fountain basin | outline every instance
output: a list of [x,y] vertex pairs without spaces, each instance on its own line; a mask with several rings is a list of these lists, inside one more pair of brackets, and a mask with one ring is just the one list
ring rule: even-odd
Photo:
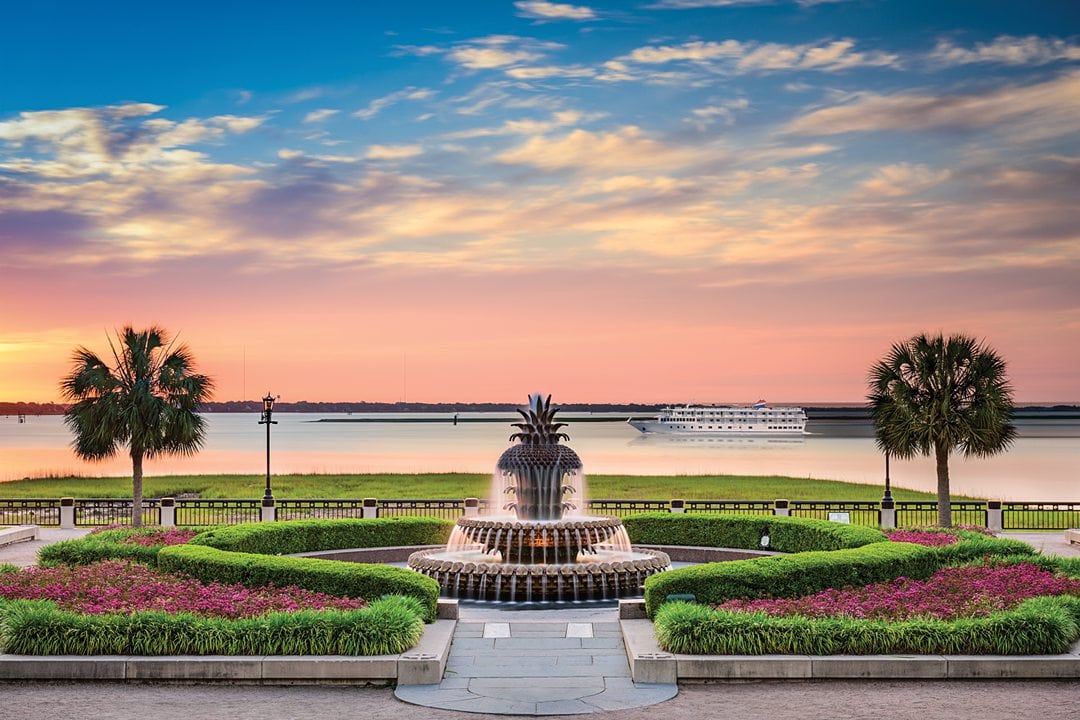
[[442,586],[444,597],[494,601],[519,602],[605,600],[640,595],[643,583],[648,576],[669,569],[669,557],[661,551],[640,549],[622,550],[595,549],[579,556],[572,562],[545,564],[515,564],[502,562],[500,556],[476,550],[430,550],[413,553],[407,562],[410,568],[435,579]]

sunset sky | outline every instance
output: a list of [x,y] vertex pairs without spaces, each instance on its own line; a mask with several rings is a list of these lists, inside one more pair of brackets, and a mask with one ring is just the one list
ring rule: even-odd
[[217,384],[216,400],[252,399],[269,389],[286,401],[520,401],[538,388],[565,402],[861,401],[868,367],[895,342],[918,332],[964,332],[986,340],[1006,358],[1020,402],[1080,401],[1080,3],[1001,0],[743,0],[340,2],[41,2],[4,6],[0,66],[0,400],[54,401],[76,345],[107,352],[106,332],[126,324],[157,324],[179,333]]

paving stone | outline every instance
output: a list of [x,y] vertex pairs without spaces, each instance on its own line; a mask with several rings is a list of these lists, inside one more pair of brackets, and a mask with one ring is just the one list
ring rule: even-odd
[[483,631],[483,638],[507,638],[511,637],[511,627],[509,623],[485,623]]
[[586,648],[622,648],[622,642],[620,638],[616,637],[595,637],[593,638],[585,638],[581,639],[581,647]]
[[456,653],[466,651],[478,651],[489,652],[493,650],[495,641],[494,639],[472,638],[459,638],[455,637],[451,648],[451,652]]
[[566,638],[592,638],[594,634],[593,623],[568,623],[566,627]]
[[518,649],[541,650],[569,648],[583,648],[585,642],[596,642],[596,639],[562,638],[512,638],[501,638],[494,641],[494,648],[498,650],[507,649]]
[[477,678],[472,680],[469,685],[470,690],[482,693],[494,688],[520,688],[524,685],[540,688],[548,687],[553,688],[573,687],[602,690],[606,687],[604,679],[595,677],[545,677],[540,676],[527,678],[524,683],[521,678],[498,677],[494,678]]
[[589,714],[596,712],[596,708],[579,699],[571,700],[559,700],[543,702],[537,702],[536,707],[537,714],[542,715],[562,715]]

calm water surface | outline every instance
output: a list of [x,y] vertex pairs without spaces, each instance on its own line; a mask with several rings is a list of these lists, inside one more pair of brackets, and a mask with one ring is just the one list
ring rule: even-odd
[[[584,461],[586,472],[632,474],[716,474],[783,475],[879,484],[884,476],[884,460],[875,447],[869,423],[811,421],[803,438],[669,438],[643,435],[624,422],[573,422],[569,412],[571,444]],[[490,472],[512,433],[509,415],[464,414],[460,417],[505,418],[505,422],[461,423],[454,427],[448,414],[438,423],[377,422],[373,423],[316,422],[322,418],[346,418],[342,415],[276,413],[272,439],[272,473],[443,472]],[[1080,421],[1059,419],[1017,420],[1020,437],[1009,452],[988,460],[967,460],[955,456],[950,464],[953,492],[988,498],[1040,501],[1080,501]],[[103,463],[83,463],[70,451],[70,435],[59,416],[31,416],[22,424],[13,417],[0,417],[0,481],[52,474],[110,476],[130,474],[130,462],[122,457]],[[194,458],[161,458],[145,463],[146,475],[217,473],[259,474],[265,471],[265,427],[258,425],[258,414],[208,414],[209,430],[206,447]],[[895,486],[933,491],[937,487],[932,459],[922,458],[911,461],[892,461],[891,476]],[[389,418],[394,416],[354,415],[350,418]]]

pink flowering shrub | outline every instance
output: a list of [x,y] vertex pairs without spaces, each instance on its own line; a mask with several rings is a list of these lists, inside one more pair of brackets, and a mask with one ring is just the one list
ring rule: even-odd
[[952,533],[939,531],[915,530],[909,530],[905,529],[886,531],[885,533],[889,540],[896,542],[905,542],[934,547],[955,544],[960,540],[960,535]]
[[349,610],[367,607],[365,600],[338,597],[302,589],[295,586],[253,588],[215,583],[205,584],[195,579],[168,574],[142,564],[126,561],[106,561],[82,566],[31,567],[18,572],[0,574],[0,599],[41,599],[54,601],[61,609],[84,614],[128,614],[139,611],[154,610],[172,613],[191,613],[199,616],[237,619],[264,615],[270,612],[331,609]]
[[156,529],[152,532],[147,532],[132,534],[120,541],[124,544],[137,545],[148,547],[179,545],[185,544],[199,533],[193,530],[177,528],[166,528],[162,529]]
[[835,616],[885,620],[898,620],[921,617],[949,620],[964,617],[984,617],[995,611],[1011,609],[1026,599],[1037,596],[1080,595],[1080,580],[1057,575],[1029,563],[1010,565],[993,564],[944,567],[925,580],[899,578],[889,583],[879,583],[858,588],[829,589],[812,595],[791,599],[732,600],[712,607],[717,609],[748,612],[762,612],[774,616],[798,616],[815,618]]
[[145,547],[154,547],[185,544],[200,531],[189,528],[161,527],[152,526],[136,528],[129,526],[115,524],[95,528],[88,534],[92,536],[102,535],[110,541],[131,545],[139,545]]

